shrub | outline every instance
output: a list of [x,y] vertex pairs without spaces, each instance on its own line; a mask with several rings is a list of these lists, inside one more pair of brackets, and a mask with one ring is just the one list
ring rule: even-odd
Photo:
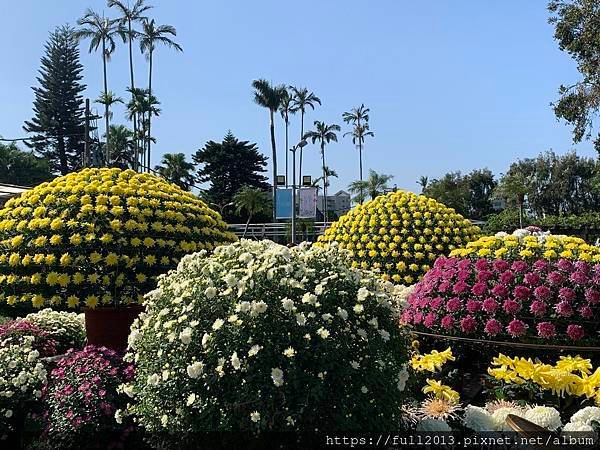
[[410,295],[401,320],[419,329],[444,334],[546,343],[596,343],[600,316],[600,263],[594,263],[600,259],[600,249],[589,245],[577,238],[549,235],[535,231],[520,230],[513,236],[503,235],[483,238],[467,245],[467,249],[455,250],[450,258],[440,257]]
[[118,392],[118,387],[123,383],[131,380],[133,376],[133,366],[123,362],[121,357],[112,350],[101,347],[88,346],[81,350],[70,350],[65,357],[59,361],[56,368],[52,370],[48,383],[45,387],[43,396],[48,439],[62,448],[76,448],[92,440],[99,441],[115,439],[124,429],[119,418],[115,419],[116,410],[125,406],[127,395]]
[[0,346],[5,347],[13,345],[19,345],[23,344],[24,340],[31,338],[31,347],[40,353],[41,357],[53,356],[57,354],[57,343],[47,332],[33,323],[26,320],[12,320],[0,325]]
[[38,312],[26,315],[25,320],[34,324],[44,331],[55,341],[57,346],[56,351],[61,354],[72,348],[76,349],[80,349],[85,345],[86,337],[84,315],[71,312],[58,312],[47,308]]
[[191,193],[150,174],[139,174],[131,170],[104,169],[87,169],[54,179],[8,201],[0,213],[0,286],[1,296],[10,304],[30,300],[34,306],[65,304],[72,308],[82,304],[91,307],[101,304],[126,304],[137,301],[138,297],[154,287],[156,276],[174,267],[185,253],[201,249],[211,249],[217,245],[234,239],[219,215]]
[[123,388],[135,398],[128,412],[147,430],[174,433],[226,430],[366,430],[385,429],[398,424],[406,372],[408,339],[397,325],[398,316],[395,309],[394,286],[367,272],[347,267],[347,253],[335,246],[325,249],[303,245],[291,249],[266,241],[243,241],[217,248],[211,257],[204,252],[184,257],[177,270],[159,279],[159,288],[146,296],[146,311],[132,326],[127,360],[136,362],[136,380]]
[[32,347],[34,337],[28,336],[19,344],[0,347],[0,438],[4,438],[18,426],[24,412],[29,409],[27,405],[41,397],[42,386],[46,379],[46,371],[39,359],[40,353]]
[[479,229],[452,209],[430,198],[403,191],[395,191],[358,206],[332,224],[330,228],[318,239],[318,246],[334,241],[338,242],[341,248],[350,249],[355,267],[380,270],[384,275],[384,279],[390,279],[397,283],[411,284],[419,280],[430,267],[438,256],[447,254],[456,247],[461,247],[478,237]]

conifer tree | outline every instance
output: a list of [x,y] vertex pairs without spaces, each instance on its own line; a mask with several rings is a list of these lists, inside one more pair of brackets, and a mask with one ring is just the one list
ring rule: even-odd
[[39,86],[32,88],[35,94],[33,106],[34,116],[31,120],[25,122],[24,130],[35,135],[27,145],[49,161],[52,170],[63,175],[82,167],[84,147],[83,99],[82,94],[86,86],[81,83],[83,66],[81,65],[79,52],[72,27],[61,26],[51,33],[45,47],[45,54],[41,60],[40,74],[37,78]]

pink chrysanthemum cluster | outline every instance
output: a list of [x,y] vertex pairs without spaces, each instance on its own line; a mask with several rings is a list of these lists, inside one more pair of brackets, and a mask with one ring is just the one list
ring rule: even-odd
[[465,335],[472,337],[557,342],[595,341],[600,330],[600,264],[562,259],[555,261],[537,260],[529,262],[522,260],[510,261],[502,260],[447,258],[437,259],[435,265],[416,286],[409,298],[401,319],[403,323],[412,325],[421,330],[448,335]]
[[65,358],[60,360],[57,366],[51,373],[48,384],[44,388],[43,397],[46,408],[47,432],[51,441],[67,440],[72,442],[92,436],[100,431],[115,431],[119,426],[115,421],[115,411],[125,406],[127,396],[117,391],[120,385],[133,379],[134,369],[132,365],[124,362],[121,356],[112,350],[102,347],[87,346],[82,350],[69,350]]
[[57,343],[47,332],[35,324],[26,320],[21,319],[19,320],[12,320],[0,325],[0,346],[5,346],[21,344],[26,336],[33,336],[32,348],[38,351],[42,357],[53,356],[57,354]]

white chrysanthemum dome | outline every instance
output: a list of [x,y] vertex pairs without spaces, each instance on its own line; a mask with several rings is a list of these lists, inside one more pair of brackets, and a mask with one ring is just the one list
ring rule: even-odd
[[594,422],[598,422],[600,425],[600,408],[593,406],[589,406],[581,409],[572,415],[570,422],[573,423],[580,423],[590,425]]
[[526,411],[524,418],[542,427],[552,430],[557,430],[563,426],[559,411],[552,407],[542,406],[534,406]]
[[471,430],[478,432],[485,432],[494,431],[496,428],[496,424],[491,414],[484,408],[471,405],[469,405],[465,408],[464,419],[464,425]]

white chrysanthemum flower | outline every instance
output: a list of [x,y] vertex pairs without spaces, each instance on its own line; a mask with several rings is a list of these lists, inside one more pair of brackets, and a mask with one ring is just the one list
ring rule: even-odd
[[390,333],[385,330],[381,329],[377,331],[378,332],[384,341],[389,341],[390,337]]
[[260,421],[261,417],[260,413],[257,411],[255,411],[251,413],[250,416],[251,421],[257,423]]
[[186,404],[187,406],[191,406],[195,401],[196,399],[196,395],[195,393],[191,393],[187,398]]
[[552,407],[542,406],[534,406],[525,412],[524,418],[542,427],[552,430],[556,430],[562,427],[562,423],[559,411]]
[[428,432],[451,432],[452,430],[450,426],[444,420],[438,419],[425,419],[418,422],[416,429],[417,431]]
[[182,342],[187,345],[191,342],[193,331],[191,328],[186,328],[180,333],[179,337]]
[[401,392],[402,392],[406,389],[406,384],[410,376],[408,372],[406,364],[404,364],[398,376],[397,383],[397,389]]
[[160,377],[158,374],[154,373],[154,374],[148,376],[147,380],[147,384],[151,386],[156,386],[158,385],[160,381]]
[[293,300],[290,299],[286,297],[287,298],[282,299],[281,301],[283,309],[287,311],[292,311],[294,308],[294,304]]
[[212,326],[212,329],[216,331],[220,329],[224,324],[225,323],[222,319],[218,318],[220,319],[216,319]]
[[117,424],[122,424],[123,422],[123,413],[121,409],[117,409],[115,412],[114,417]]
[[317,335],[318,333],[320,337],[324,339],[328,338],[330,336],[330,332],[326,329],[322,327],[317,330]]
[[305,303],[313,305],[317,302],[317,296],[311,293],[308,292],[304,294],[302,298],[302,303]]
[[353,307],[353,311],[357,314],[361,314],[364,310],[364,306],[361,304],[357,304]]
[[212,286],[210,286],[205,289],[205,296],[209,299],[211,299],[215,297],[217,292],[216,288]]
[[360,367],[360,363],[356,361],[354,361],[354,360],[350,362],[351,367],[354,369],[358,369]]
[[306,325],[307,319],[306,321],[306,317],[303,312],[298,314],[296,314],[296,321],[298,325],[302,326]]
[[295,348],[289,347],[283,351],[283,355],[289,358],[291,358],[295,356],[296,354]]
[[479,407],[477,406],[469,405],[465,408],[464,417],[464,425],[471,430],[478,432],[486,432],[495,431],[497,427],[495,421],[490,413],[484,408]]
[[284,384],[283,379],[283,371],[279,368],[273,368],[271,371],[271,377],[275,386],[279,387],[283,385]]
[[199,378],[199,377],[202,373],[204,368],[204,364],[201,362],[197,361],[192,364],[187,366],[187,373],[189,377],[194,379]]
[[511,431],[512,429],[506,423],[506,417],[510,414],[520,417],[525,418],[525,415],[523,410],[519,408],[503,407],[505,408],[499,408],[494,411],[492,415],[492,419],[494,423],[494,429],[497,431]]
[[256,355],[262,348],[260,345],[256,345],[256,344],[252,346],[248,352],[248,356],[250,356],[251,357]]
[[337,308],[337,313],[340,318],[342,318],[342,320],[347,320],[348,316],[348,312],[344,309],[340,307]]
[[235,370],[239,370],[241,366],[241,362],[237,354],[237,352],[234,352],[231,357],[230,360],[232,366]]
[[207,333],[204,333],[203,337],[201,342],[203,347],[206,348],[211,338],[211,335]]
[[368,388],[366,386],[362,386],[361,388],[361,392],[364,394],[366,394],[368,392]]
[[594,428],[590,425],[580,422],[569,422],[563,427],[562,431],[563,433],[572,432],[577,432],[575,433],[584,432],[594,432]]
[[357,300],[360,302],[362,302],[366,300],[366,299],[370,294],[369,290],[365,287],[363,286],[358,289],[357,296]]
[[572,423],[582,423],[587,425],[591,425],[593,421],[600,424],[600,408],[593,406],[589,406],[581,409],[572,415],[570,421]]

